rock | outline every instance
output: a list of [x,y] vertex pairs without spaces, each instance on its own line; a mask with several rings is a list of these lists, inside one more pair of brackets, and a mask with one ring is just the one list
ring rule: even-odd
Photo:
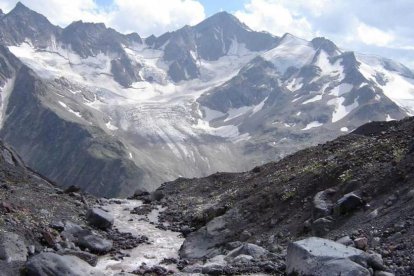
[[72,185],[70,186],[64,190],[64,193],[68,193],[66,194],[72,193],[76,193],[80,191],[80,188],[79,187],[75,185]]
[[369,253],[371,254],[367,254],[367,264],[375,270],[384,270],[387,268],[384,266],[384,262],[381,255],[377,253]]
[[376,271],[374,274],[374,276],[395,276],[395,274],[389,272],[383,271]]
[[365,252],[355,248],[349,247],[343,245],[329,240],[313,237],[306,239],[289,244],[287,251],[286,264],[287,265],[286,272],[288,273],[296,273],[299,275],[317,275],[322,276],[337,275],[346,276],[363,275],[369,276],[370,272],[365,268],[353,260],[364,260],[366,257]]
[[62,250],[57,253],[60,255],[68,255],[75,256],[81,259],[86,262],[92,266],[96,266],[96,265],[98,261],[98,257],[95,255],[91,253],[82,251],[72,250]]
[[160,201],[164,198],[164,194],[161,190],[157,190],[152,193],[151,194],[151,199],[154,201]]
[[84,229],[80,226],[74,223],[70,222],[65,222],[64,232],[63,230],[60,235],[67,241],[70,242],[77,242],[77,240],[81,237],[91,234],[91,231],[86,229]]
[[245,230],[244,229],[240,235],[240,240],[243,241],[247,241],[252,235],[249,231]]
[[223,275],[223,273],[225,268],[223,265],[219,264],[207,264],[203,266],[201,272],[203,273],[201,274],[214,275]]
[[365,237],[362,237],[354,239],[355,247],[362,250],[366,250],[368,247],[368,239]]
[[63,256],[53,253],[48,253],[44,252],[37,255],[29,259],[25,265],[24,269],[25,275],[30,276],[57,275],[73,276],[88,275],[99,275],[89,264],[78,258],[74,256],[67,255]]
[[315,220],[322,217],[328,216],[331,214],[332,210],[332,202],[330,202],[328,198],[328,194],[333,192],[331,189],[319,192],[314,196],[313,201],[312,217]]
[[26,261],[27,259],[28,251],[24,241],[20,236],[14,233],[9,232],[5,232],[0,234],[0,259],[7,262],[22,261]]
[[361,198],[355,194],[354,193],[350,193],[345,195],[337,201],[337,202],[334,209],[336,214],[344,214],[352,212],[359,208],[363,206],[363,202]]
[[410,190],[407,194],[408,198],[410,199],[414,199],[414,189]]
[[149,195],[149,192],[145,190],[141,189],[137,189],[134,193],[133,197],[135,198],[136,197],[146,196]]
[[44,241],[46,242],[47,246],[52,247],[54,247],[57,241],[56,237],[49,231],[46,230],[42,232],[42,236]]
[[354,246],[354,242],[349,236],[345,236],[341,238],[336,241],[337,242],[346,246]]
[[244,255],[250,256],[255,259],[259,259],[267,256],[272,253],[267,250],[257,245],[249,243],[246,243],[228,253],[226,257],[225,256],[225,260],[230,260],[236,258],[237,256]]
[[104,230],[111,228],[114,222],[114,219],[112,215],[98,208],[92,208],[87,212],[87,216],[86,217],[89,224],[97,228]]
[[58,231],[63,231],[65,226],[64,227],[64,223],[61,221],[54,221],[50,223],[49,226],[51,228]]
[[96,235],[91,234],[79,238],[77,244],[79,247],[89,249],[91,252],[99,254],[104,254],[108,252],[112,249],[113,243],[112,241],[103,238]]
[[327,218],[320,218],[314,221],[311,226],[312,231],[315,236],[321,237],[327,234],[330,230],[331,224],[332,226],[333,220],[329,217],[325,217]]

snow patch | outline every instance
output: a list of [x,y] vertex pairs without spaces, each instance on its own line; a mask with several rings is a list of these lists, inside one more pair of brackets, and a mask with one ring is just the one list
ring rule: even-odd
[[314,102],[319,101],[321,100],[323,95],[317,95],[311,98],[312,99],[307,100],[302,103],[303,105]]
[[324,124],[318,121],[314,121],[306,125],[306,127],[301,130],[308,130],[314,128],[319,127],[323,125]]
[[346,116],[353,110],[359,106],[358,102],[358,98],[351,104],[347,106],[344,106],[343,103],[346,99],[343,97],[338,97],[340,98],[336,98],[329,100],[327,104],[335,106],[335,109],[332,115],[332,123],[334,123],[342,119]]

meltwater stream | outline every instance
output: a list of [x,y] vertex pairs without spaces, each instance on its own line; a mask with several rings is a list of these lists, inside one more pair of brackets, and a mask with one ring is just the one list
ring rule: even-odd
[[[184,240],[180,235],[180,233],[158,229],[154,223],[158,222],[158,217],[161,207],[152,211],[147,217],[130,213],[134,208],[142,205],[142,201],[132,200],[110,200],[104,208],[114,216],[114,227],[120,232],[130,233],[135,236],[139,236],[144,235],[148,237],[150,244],[139,244],[136,248],[128,250],[122,250],[123,253],[129,254],[130,257],[125,257],[121,260],[114,260],[108,255],[102,256],[98,262],[96,269],[104,275],[110,276],[122,272],[131,272],[138,269],[144,262],[148,267],[159,265],[164,258],[174,258],[178,259],[178,252]],[[162,266],[173,271],[177,271],[176,265],[163,265]]]

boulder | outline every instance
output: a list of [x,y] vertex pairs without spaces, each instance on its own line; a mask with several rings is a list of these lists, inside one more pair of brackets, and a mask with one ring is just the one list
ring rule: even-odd
[[346,246],[354,246],[354,242],[349,236],[345,236],[340,238],[335,242],[342,244]]
[[54,253],[44,252],[29,259],[25,265],[24,270],[24,275],[31,276],[56,275],[75,276],[86,275],[84,276],[95,275],[99,275],[89,264],[78,258],[74,256],[67,255],[63,256]]
[[98,261],[98,257],[97,256],[93,254],[88,252],[75,250],[67,249],[66,250],[62,250],[58,252],[56,252],[60,255],[68,255],[75,256],[81,259],[86,262],[92,266],[96,266]]
[[328,218],[320,218],[314,221],[311,226],[312,231],[315,236],[321,237],[325,235],[329,232],[332,225],[333,221],[331,217],[326,217]]
[[363,206],[363,201],[360,197],[353,193],[350,193],[343,196],[343,197],[338,200],[334,208],[336,214],[340,215],[352,212],[358,209]]
[[329,189],[317,193],[314,197],[313,200],[312,218],[315,220],[319,218],[331,215],[333,205],[331,201],[329,200],[328,195],[334,192],[330,189]]
[[9,232],[5,232],[0,234],[0,259],[7,262],[22,261],[26,261],[27,259],[28,251],[24,241],[20,236],[14,233]]
[[241,255],[245,255],[250,256],[255,259],[259,259],[267,256],[272,253],[267,250],[257,245],[249,243],[246,243],[229,252],[225,258],[226,260],[230,260],[235,258]]
[[347,275],[351,276],[358,275],[364,275],[369,276],[370,274],[369,270],[361,265],[360,265],[367,257],[364,251],[354,248],[345,246],[330,240],[313,237],[289,244],[287,251],[286,264],[286,272],[289,274],[297,273],[297,275],[317,275],[322,276],[339,275],[343,276]]
[[368,239],[365,237],[361,237],[354,239],[355,247],[362,250],[366,250],[368,247]]
[[87,213],[86,217],[89,224],[94,227],[104,230],[111,228],[114,222],[114,220],[113,216],[109,213],[101,209],[97,208],[91,208]]
[[108,240],[93,234],[83,236],[78,239],[77,245],[83,248],[89,249],[92,252],[98,254],[104,254],[108,252],[112,249],[113,243],[111,240]]

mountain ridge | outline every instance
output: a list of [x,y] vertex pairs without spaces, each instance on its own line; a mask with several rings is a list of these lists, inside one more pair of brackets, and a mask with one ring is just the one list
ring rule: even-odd
[[[345,52],[324,37],[307,41],[286,33],[282,38],[266,33],[254,32],[228,13],[221,13],[195,26],[186,26],[176,31],[143,39],[137,34],[122,34],[102,24],[75,22],[63,29],[49,24],[40,34],[47,39],[39,39],[27,33],[27,26],[20,29],[17,21],[6,22],[7,15],[0,18],[0,40],[9,53],[3,55],[3,62],[10,65],[0,70],[3,77],[1,91],[3,116],[0,136],[13,146],[29,165],[65,187],[71,185],[74,171],[78,176],[77,185],[92,193],[108,196],[128,196],[137,188],[152,190],[162,183],[180,177],[200,177],[219,171],[244,171],[262,163],[279,159],[297,150],[329,140],[348,132],[369,121],[401,119],[414,113],[414,82],[408,69],[402,65],[381,58],[363,57],[353,52]],[[24,92],[30,94],[31,100],[17,99],[24,94],[14,81],[17,71],[16,59],[29,69],[33,85]],[[111,171],[118,171],[121,175],[118,180],[109,177],[89,179],[87,175],[96,175],[102,171],[109,175]],[[65,135],[65,127],[71,125],[73,135]],[[101,164],[88,167],[88,163]],[[31,10],[21,7],[24,13]],[[76,154],[70,150],[76,147]],[[35,117],[39,122],[31,122]]]

